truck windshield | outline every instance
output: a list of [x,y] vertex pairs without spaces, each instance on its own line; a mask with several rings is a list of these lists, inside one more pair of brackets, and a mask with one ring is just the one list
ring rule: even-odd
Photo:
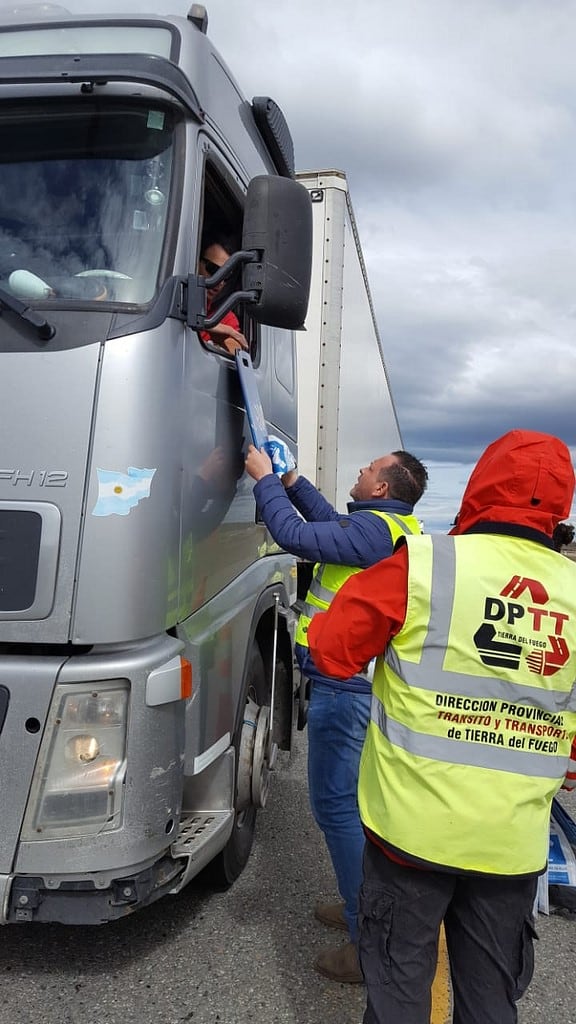
[[87,97],[80,103],[13,104],[0,110],[0,287],[19,299],[64,305],[94,301],[142,305],[154,298],[161,264],[172,175],[175,113],[159,104],[102,103]]

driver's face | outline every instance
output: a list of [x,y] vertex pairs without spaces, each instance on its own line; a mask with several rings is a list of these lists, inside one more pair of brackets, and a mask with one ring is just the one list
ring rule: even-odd
[[[207,247],[203,252],[199,262],[199,274],[204,277],[210,277],[216,272],[214,268],[224,266],[230,255],[221,245],[215,243]],[[207,289],[207,295],[209,302],[213,300],[223,286],[224,282],[222,282],[214,288]]]

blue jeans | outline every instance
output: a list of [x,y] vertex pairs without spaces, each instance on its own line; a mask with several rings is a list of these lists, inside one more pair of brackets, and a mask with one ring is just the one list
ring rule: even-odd
[[308,771],[311,808],[316,822],[324,834],[335,872],[340,894],[345,904],[345,915],[352,942],[358,942],[358,897],[362,876],[362,861],[365,839],[358,809],[357,792],[360,757],[370,714],[371,695],[313,682],[308,715]]

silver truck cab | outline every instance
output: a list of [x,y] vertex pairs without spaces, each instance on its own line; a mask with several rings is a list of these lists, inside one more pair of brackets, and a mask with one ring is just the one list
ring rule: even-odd
[[[181,887],[209,863],[219,880],[231,883],[248,860],[257,808],[264,804],[276,745],[290,748],[294,694],[291,617],[296,585],[294,559],[278,550],[257,520],[251,481],[242,470],[249,433],[235,360],[200,334],[233,307],[248,340],[267,427],[297,448],[295,331],[305,320],[310,275],[311,221],[308,193],[294,180],[290,133],[279,110],[268,97],[247,102],[207,37],[205,11],[194,5],[188,17],[82,16],[45,3],[0,10],[0,612],[0,921],[96,923],[112,920]],[[217,309],[206,309],[206,279],[197,274],[202,238],[222,231],[238,239]]]

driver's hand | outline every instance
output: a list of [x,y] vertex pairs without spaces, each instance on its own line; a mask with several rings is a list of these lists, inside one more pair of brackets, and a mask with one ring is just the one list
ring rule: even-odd
[[220,324],[210,330],[209,334],[212,342],[217,345],[224,348],[229,354],[233,354],[240,349],[248,351],[249,347],[248,343],[244,335],[230,325]]

